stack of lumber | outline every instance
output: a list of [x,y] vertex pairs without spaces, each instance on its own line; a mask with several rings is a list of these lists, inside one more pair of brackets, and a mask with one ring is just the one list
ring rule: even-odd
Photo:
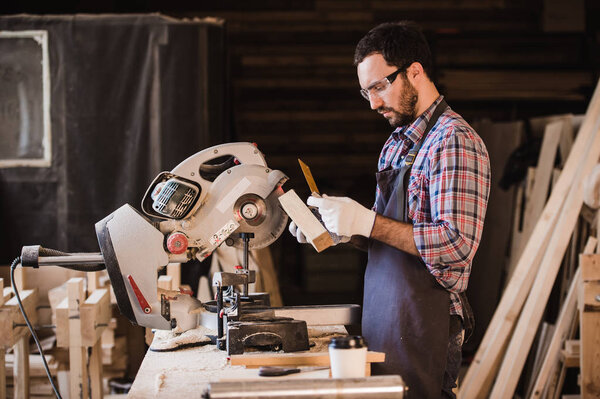
[[[40,354],[29,354],[29,393],[31,398],[53,398],[54,395],[46,374]],[[6,354],[6,375],[7,379],[6,383],[7,387],[7,397],[10,397],[14,395],[14,365],[15,363],[13,354]],[[59,362],[51,355],[45,355],[46,361],[53,376],[56,376],[59,369]]]
[[[548,301],[555,280],[583,206],[583,182],[597,163],[600,155],[600,87],[597,86],[580,129],[547,201],[535,223],[531,224],[529,236],[515,264],[513,272],[480,346],[459,390],[459,398],[506,398],[513,397]],[[556,134],[549,134],[554,139],[551,144],[556,149]],[[557,126],[549,125],[549,129],[558,130]],[[539,207],[540,203],[531,203],[532,207]]]

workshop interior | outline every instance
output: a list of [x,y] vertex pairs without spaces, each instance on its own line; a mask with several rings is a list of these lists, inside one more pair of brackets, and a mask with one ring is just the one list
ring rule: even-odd
[[[326,229],[318,210],[305,204],[310,195],[348,196],[370,209],[375,199],[377,159],[392,129],[362,98],[353,59],[355,45],[368,30],[382,22],[412,20],[422,27],[435,62],[434,82],[445,99],[481,137],[489,154],[492,178],[484,226],[466,293],[474,313],[475,329],[464,345],[456,391],[457,398],[591,398],[600,396],[600,236],[600,86],[600,3],[592,0],[428,0],[417,2],[377,0],[260,0],[247,2],[202,0],[194,2],[0,2],[0,288],[0,398],[165,398],[187,396],[210,398],[412,398],[402,375],[371,375],[371,365],[385,361],[385,352],[371,351],[361,336],[363,285],[368,256]],[[332,349],[348,347],[360,351],[359,377],[335,378]],[[308,245],[302,245],[288,230],[291,221],[307,232]]]

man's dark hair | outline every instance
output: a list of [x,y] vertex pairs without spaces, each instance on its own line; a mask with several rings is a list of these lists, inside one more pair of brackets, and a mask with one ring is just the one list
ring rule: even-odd
[[408,68],[414,62],[419,62],[422,66],[429,78],[433,80],[433,64],[431,52],[429,46],[420,26],[413,22],[409,21],[402,21],[391,23],[383,23],[370,30],[358,43],[355,51],[354,60],[355,67],[362,62],[365,58],[375,53],[380,53],[389,65],[394,65],[402,69]]

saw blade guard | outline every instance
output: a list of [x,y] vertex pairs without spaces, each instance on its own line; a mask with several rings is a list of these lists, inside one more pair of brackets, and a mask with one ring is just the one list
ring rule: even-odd
[[211,186],[205,202],[191,218],[198,222],[189,232],[191,237],[196,238],[196,244],[204,249],[198,258],[202,259],[224,242],[242,248],[244,243],[238,237],[239,232],[253,233],[254,237],[250,242],[249,249],[259,249],[267,246],[276,240],[283,232],[287,223],[287,215],[281,208],[277,198],[284,193],[281,185],[289,178],[280,171],[270,169],[260,165],[241,164],[231,168],[217,177]]

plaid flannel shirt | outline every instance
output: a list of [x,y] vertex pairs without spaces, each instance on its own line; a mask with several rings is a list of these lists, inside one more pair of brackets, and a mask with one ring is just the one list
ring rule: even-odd
[[[440,117],[428,134],[413,164],[408,185],[408,216],[412,221],[416,246],[429,272],[435,277],[439,284],[449,291],[451,300],[450,313],[462,316],[462,308],[458,295],[467,288],[473,258],[480,242],[490,188],[490,169],[488,153],[482,140],[460,115],[448,108]],[[427,124],[435,108],[444,97],[440,96],[428,109],[411,124],[396,129],[384,145],[378,163],[379,172],[387,167],[398,168],[402,166],[402,158],[422,137]],[[375,204],[380,193],[378,186]]]

